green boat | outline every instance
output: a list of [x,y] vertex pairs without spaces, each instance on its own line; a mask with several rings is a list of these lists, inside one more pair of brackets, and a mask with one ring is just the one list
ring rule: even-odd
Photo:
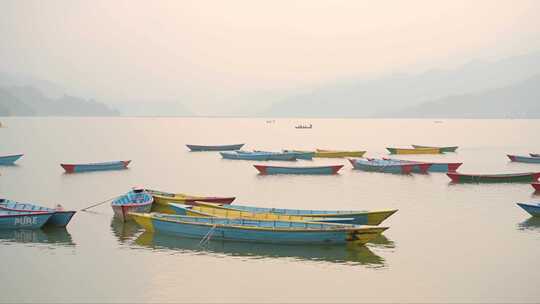
[[453,182],[458,183],[464,183],[468,182],[475,183],[525,183],[536,182],[540,177],[540,173],[536,173],[532,172],[528,173],[502,174],[464,174],[452,172],[451,173],[447,173],[447,175]]

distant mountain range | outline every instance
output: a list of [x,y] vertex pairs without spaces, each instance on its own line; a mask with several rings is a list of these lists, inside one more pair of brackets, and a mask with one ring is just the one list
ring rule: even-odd
[[0,116],[112,116],[119,115],[118,111],[114,110],[103,104],[91,100],[87,100],[72,96],[64,95],[60,97],[56,98],[47,97],[41,90],[31,86],[2,86],[0,89]]
[[[460,98],[470,99],[474,96],[477,103],[482,104],[486,112],[485,116],[480,112],[474,113],[475,117],[508,117],[509,113],[503,110],[497,114],[493,112],[496,108],[488,109],[491,100],[479,100],[483,98],[493,98],[495,94],[501,93],[507,94],[504,98],[511,101],[517,108],[527,95],[526,101],[534,99],[534,91],[528,92],[535,87],[521,87],[522,91],[507,86],[529,79],[533,82],[535,78],[530,78],[540,73],[540,52],[513,57],[493,62],[475,61],[453,70],[433,70],[417,75],[399,74],[372,80],[353,81],[341,82],[325,85],[313,89],[307,93],[287,97],[273,104],[258,115],[268,117],[397,117],[396,110],[404,110],[408,117],[429,117],[433,115],[440,117],[470,117],[469,109],[456,107],[446,114],[440,112],[443,108],[439,106],[440,111],[431,110],[423,112],[421,107],[426,107],[430,100],[438,104],[445,100],[456,102]],[[530,113],[528,115],[539,115]],[[501,87],[501,91],[496,90]]]
[[393,112],[381,114],[382,117],[409,118],[540,118],[540,74],[521,82],[501,88],[487,90],[477,93],[455,95],[423,103],[419,105],[403,109]]

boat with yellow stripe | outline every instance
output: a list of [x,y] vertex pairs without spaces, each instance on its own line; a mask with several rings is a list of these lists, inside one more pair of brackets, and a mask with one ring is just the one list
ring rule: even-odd
[[285,244],[343,244],[352,243],[362,245],[379,236],[388,227],[378,227],[299,221],[261,220],[233,218],[198,217],[155,213],[133,213],[132,216],[138,224],[149,231],[174,235],[182,237],[201,239],[201,244],[213,240],[222,240]]
[[180,193],[171,193],[155,190],[146,189],[147,192],[153,196],[154,200],[154,205],[153,203],[152,211],[171,214],[175,214],[175,211],[170,208],[169,203],[192,204],[196,202],[204,202],[222,204],[228,204],[232,203],[235,199],[235,197],[222,197],[202,196],[192,195]]
[[[222,205],[198,202],[192,210],[214,216],[223,217],[238,217],[259,219],[282,220],[295,220],[318,221],[348,223],[362,225],[378,225],[399,210],[393,209],[373,211],[358,211],[336,210],[311,210],[293,209],[271,208],[255,207],[239,205]],[[174,209],[181,214],[183,211],[176,208]]]
[[443,152],[441,148],[436,148],[432,147],[428,148],[396,148],[389,147],[385,148],[391,153],[389,154],[442,154]]
[[335,158],[356,157],[363,157],[363,155],[367,152],[365,151],[356,151],[334,150],[330,150],[316,149],[315,151],[311,151],[291,150],[283,150],[298,153],[313,153],[313,157],[322,158]]

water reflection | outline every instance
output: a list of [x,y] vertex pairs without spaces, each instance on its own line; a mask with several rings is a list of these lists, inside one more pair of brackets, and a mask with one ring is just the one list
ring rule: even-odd
[[51,248],[58,247],[69,247],[77,245],[73,241],[71,236],[65,228],[61,228],[45,227],[47,228],[32,230],[0,230],[0,243],[10,244],[11,243],[38,244],[46,245]]
[[[367,246],[313,246],[281,245],[258,243],[223,241],[213,240],[203,246],[200,245],[200,240],[196,239],[181,238],[162,234],[156,234],[149,232],[145,232],[136,238],[133,244],[140,248],[161,251],[172,251],[190,254],[205,254],[210,253],[214,254],[248,258],[254,259],[271,258],[291,258],[296,260],[311,261],[321,261],[344,264],[357,265],[365,265],[375,267],[385,267],[385,260],[371,251]],[[379,241],[381,246],[394,245],[385,238]]]
[[117,238],[120,244],[130,244],[130,241],[134,238],[136,234],[143,230],[142,228],[133,221],[123,222],[114,217],[111,221],[111,229],[113,233]]
[[518,224],[518,229],[523,230],[529,230],[536,231],[540,232],[540,217],[530,217],[530,218]]

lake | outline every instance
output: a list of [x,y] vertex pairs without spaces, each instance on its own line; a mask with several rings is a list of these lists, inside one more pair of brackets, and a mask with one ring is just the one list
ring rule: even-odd
[[[185,144],[221,144],[246,143],[245,149],[278,150],[283,148],[310,149],[318,148],[367,150],[370,157],[387,156],[387,146],[407,147],[411,144],[460,146],[456,154],[407,156],[403,159],[464,162],[460,172],[485,173],[540,171],[540,165],[510,163],[505,154],[540,153],[540,120],[442,120],[292,119],[275,119],[275,123],[267,123],[265,118],[2,118],[0,154],[25,153],[16,166],[0,167],[0,191],[5,198],[51,206],[60,203],[66,208],[78,210],[126,192],[132,187],[141,186],[174,192],[238,197],[235,202],[266,207],[365,210],[396,208],[400,210],[382,225],[391,227],[382,236],[366,246],[293,246],[215,241],[200,247],[199,241],[148,233],[133,223],[115,222],[109,203],[77,213],[66,229],[0,232],[0,302],[364,302],[540,302],[540,220],[531,218],[515,203],[540,199],[529,184],[450,184],[448,176],[440,173],[401,175],[355,171],[345,159],[318,159],[297,164],[345,164],[339,175],[332,176],[258,175],[251,161],[224,160],[215,152],[189,152]],[[132,159],[129,170],[66,174],[58,164],[62,162],[90,162]],[[294,129],[300,123],[313,123],[313,129]]]

